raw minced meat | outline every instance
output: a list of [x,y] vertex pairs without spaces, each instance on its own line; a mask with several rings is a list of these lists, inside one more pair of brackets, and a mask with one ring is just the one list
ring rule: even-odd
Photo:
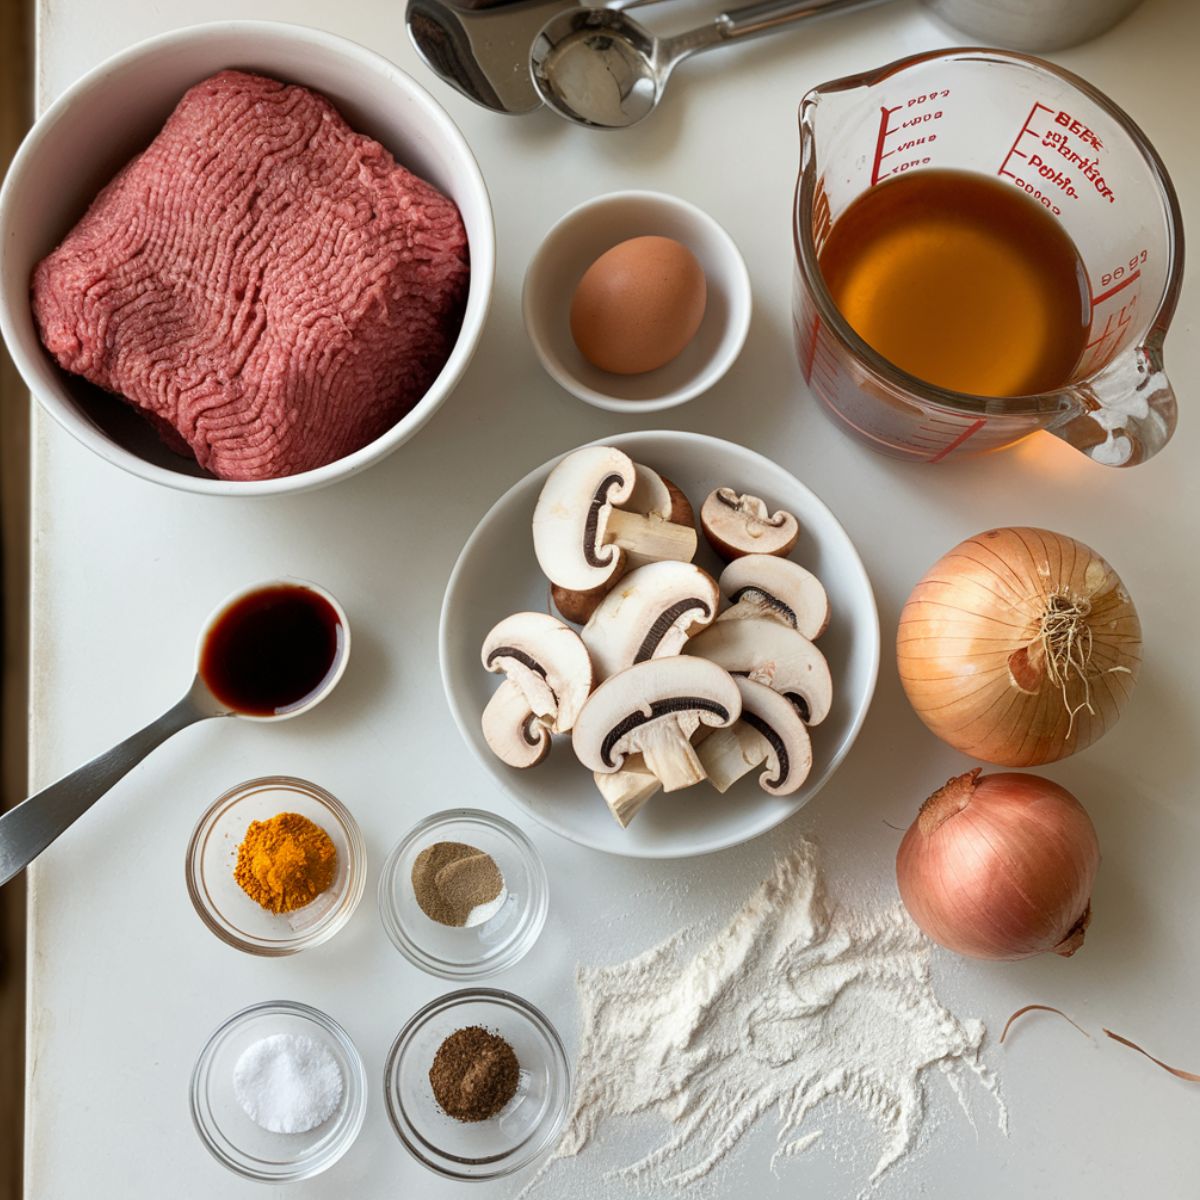
[[126,399],[221,479],[254,480],[290,475],[329,463],[371,442],[410,410],[441,371],[459,331],[469,276],[467,235],[454,202],[401,166],[379,142],[353,131],[327,99],[305,88],[242,72],[224,71],[189,89],[153,142],[109,183],[58,248],[36,267],[32,283],[33,308],[43,342],[62,367]]

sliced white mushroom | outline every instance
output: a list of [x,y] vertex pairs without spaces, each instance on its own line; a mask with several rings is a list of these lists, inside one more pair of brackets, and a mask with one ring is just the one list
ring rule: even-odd
[[746,674],[797,702],[806,724],[817,725],[827,717],[832,701],[832,683],[827,662],[819,650],[804,636],[779,622],[759,618],[715,623],[683,645],[683,654],[707,658],[732,674]]
[[580,635],[591,656],[597,683],[638,662],[677,654],[688,637],[710,624],[718,611],[719,595],[717,584],[707,572],[691,563],[664,561],[641,566],[622,577],[597,607]]
[[791,795],[801,787],[808,775],[812,764],[811,743],[807,729],[798,711],[787,698],[766,685],[745,677],[734,677],[742,698],[742,716],[732,726],[714,731],[696,749],[711,784],[722,794],[743,776],[764,763],[767,768],[759,777],[759,787],[773,795]]
[[542,720],[553,732],[564,733],[570,731],[593,685],[593,671],[588,651],[577,633],[547,613],[524,612],[507,617],[496,625],[486,637],[481,652],[482,663],[488,671],[505,673],[524,695],[530,711]]
[[550,473],[536,504],[533,520],[534,549],[542,570],[556,588],[555,604],[568,620],[587,620],[595,601],[627,568],[665,559],[691,562],[698,542],[690,504],[678,489],[649,468],[637,468],[629,457],[614,447],[586,447],[564,458]]
[[761,618],[776,620],[794,629],[810,640],[818,638],[827,628],[830,615],[829,601],[823,586],[814,574],[790,560],[770,555],[752,554],[737,558],[724,569],[719,580],[720,590],[730,606],[718,616],[720,621]]
[[618,575],[624,562],[621,548],[608,542],[608,521],[614,505],[626,501],[632,495],[636,480],[635,466],[629,456],[612,447],[593,446],[574,451],[553,468],[538,498],[533,517],[533,541],[539,565],[550,581],[568,589],[585,591],[606,585]]
[[711,492],[702,505],[700,518],[703,531],[714,551],[727,561],[749,554],[761,554],[785,556],[794,548],[799,536],[799,526],[795,516],[781,509],[772,514],[763,500],[753,495],[737,493],[734,488],[720,487]]
[[533,712],[523,691],[515,682],[506,679],[483,710],[482,729],[487,744],[502,761],[515,768],[524,769],[540,764],[549,752],[552,741],[550,731],[543,719]]
[[741,696],[736,684],[729,674],[706,659],[675,657],[643,661],[607,679],[591,694],[576,722],[572,740],[577,757],[591,771],[607,774],[620,770],[628,756],[640,751],[650,772],[658,778],[668,793],[692,785],[705,777],[690,738],[700,725],[728,726],[741,714]]
[[661,787],[660,781],[645,765],[643,757],[638,753],[627,757],[623,766],[615,772],[607,773],[594,772],[594,780],[610,811],[622,828],[626,828],[644,805]]

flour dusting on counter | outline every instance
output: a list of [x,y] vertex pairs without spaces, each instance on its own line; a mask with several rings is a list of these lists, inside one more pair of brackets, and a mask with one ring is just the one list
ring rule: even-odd
[[966,1087],[972,1078],[993,1098],[1000,1128],[1006,1130],[1006,1114],[996,1082],[979,1060],[985,1026],[978,1020],[961,1020],[942,1005],[932,989],[929,945],[898,904],[861,913],[827,904],[818,868],[816,846],[805,840],[777,865],[728,925],[692,958],[685,951],[695,940],[686,929],[627,963],[578,970],[582,1036],[573,1106],[561,1143],[529,1188],[536,1186],[554,1162],[584,1151],[606,1118],[653,1111],[670,1121],[667,1138],[650,1154],[615,1172],[649,1189],[689,1185],[705,1178],[770,1109],[778,1114],[778,1143],[771,1167],[812,1147],[823,1135],[813,1111],[826,1101],[853,1106],[879,1132],[879,1154],[868,1182],[873,1183],[914,1148],[925,1120],[929,1069],[936,1067],[969,1117]]

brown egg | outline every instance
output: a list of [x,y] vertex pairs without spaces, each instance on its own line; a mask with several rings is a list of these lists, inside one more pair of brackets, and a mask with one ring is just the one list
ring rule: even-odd
[[579,350],[590,363],[612,373],[627,375],[652,371],[671,361],[689,344],[700,326],[706,306],[706,279],[694,254],[681,243],[662,236],[642,236],[619,243],[600,256],[586,271],[574,292],[570,313],[570,331]]

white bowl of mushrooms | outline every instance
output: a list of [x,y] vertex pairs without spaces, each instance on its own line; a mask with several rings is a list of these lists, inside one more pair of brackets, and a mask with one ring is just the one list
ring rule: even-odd
[[669,858],[709,853],[759,836],[805,805],[830,778],[855,741],[873,695],[879,663],[878,617],[870,582],[850,539],[825,505],[782,467],[742,446],[691,432],[639,432],[584,446],[531,472],[498,500],[471,534],[448,582],[441,616],[440,655],[446,696],[461,732],[483,765],[523,809],[548,828],[586,846],[632,857]]

